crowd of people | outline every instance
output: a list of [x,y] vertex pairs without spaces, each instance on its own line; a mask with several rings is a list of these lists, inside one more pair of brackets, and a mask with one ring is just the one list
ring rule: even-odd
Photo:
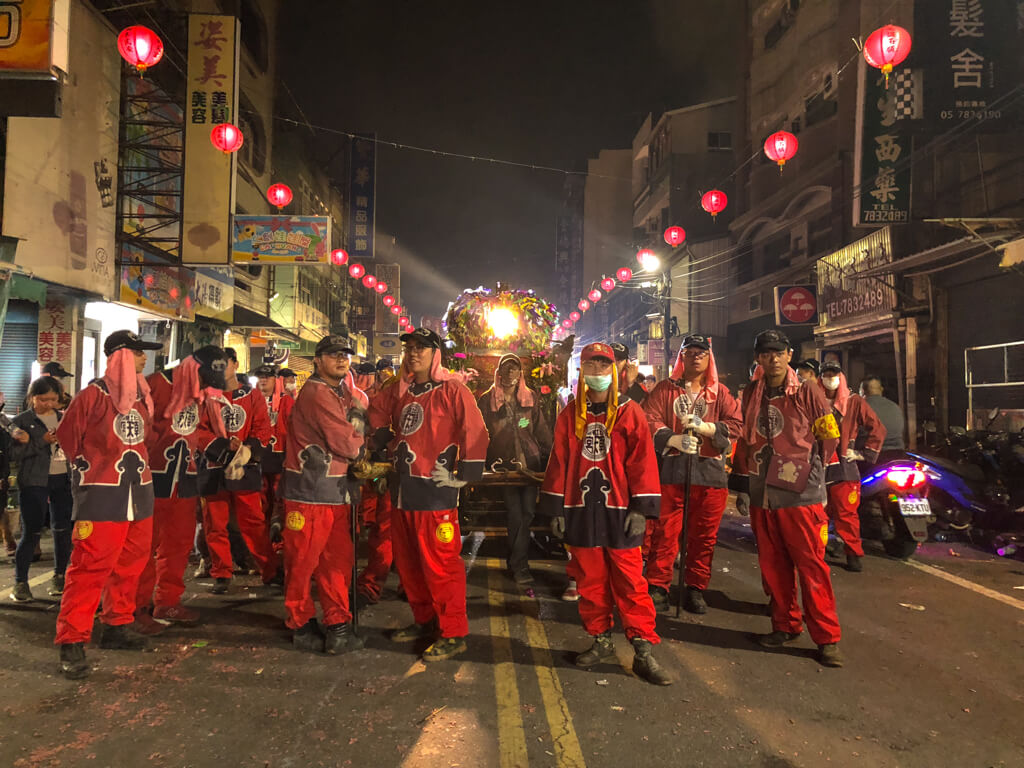
[[[283,588],[285,621],[297,650],[337,655],[359,650],[358,610],[377,602],[393,565],[411,610],[413,622],[389,635],[396,642],[424,641],[426,663],[453,658],[467,650],[466,578],[458,513],[460,490],[489,472],[512,472],[525,481],[501,486],[507,518],[509,577],[523,587],[533,583],[528,553],[535,516],[542,515],[569,555],[565,599],[578,600],[579,616],[592,644],[576,656],[577,666],[590,668],[615,656],[611,633],[616,613],[635,652],[633,671],[651,684],[668,685],[673,679],[655,658],[656,615],[669,611],[675,567],[679,560],[678,607],[702,615],[719,526],[732,489],[739,513],[750,515],[772,626],[757,642],[769,649],[794,641],[806,625],[824,666],[841,667],[840,628],[825,551],[830,519],[844,547],[849,571],[861,571],[858,462],[871,462],[892,442],[891,413],[876,414],[870,396],[885,400],[871,379],[867,398],[852,394],[839,364],[807,361],[791,366],[793,350],[784,333],[768,329],[755,337],[753,376],[738,398],[720,381],[710,337],[686,335],[670,376],[650,387],[640,376],[624,344],[591,343],[582,348],[576,390],[551,424],[514,353],[500,357],[491,387],[475,398],[462,374],[442,367],[443,340],[432,330],[419,328],[402,335],[403,357],[397,371],[387,360],[354,364],[347,337],[328,335],[315,346],[314,373],[298,389],[294,371],[263,364],[254,371],[256,387],[240,376],[235,350],[211,346],[197,349],[174,368],[143,377],[148,352],[161,348],[129,331],[116,331],[105,340],[106,372],[68,402],[57,376],[45,375],[31,384],[25,409],[0,436],[0,460],[16,462],[22,526],[15,554],[14,601],[32,600],[27,574],[47,518],[54,538],[54,572],[48,592],[61,598],[55,639],[64,676],[77,680],[90,674],[85,649],[99,614],[101,649],[140,650],[170,623],[196,624],[201,613],[182,603],[188,559],[198,538],[215,595],[229,592],[234,571],[231,519],[266,586]],[[367,566],[355,573],[359,519],[369,532]]]

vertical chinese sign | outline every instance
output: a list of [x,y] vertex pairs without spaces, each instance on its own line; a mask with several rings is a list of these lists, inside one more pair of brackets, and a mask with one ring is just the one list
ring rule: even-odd
[[185,118],[184,187],[182,209],[182,263],[204,265],[230,263],[231,235],[231,217],[234,212],[236,157],[234,153],[224,153],[215,148],[209,138],[213,126],[226,122],[237,122],[238,87],[239,25],[234,16],[192,14],[189,18],[187,84]]
[[57,361],[66,369],[73,372],[76,364],[74,340],[72,330],[72,319],[68,310],[74,307],[60,297],[48,296],[46,303],[39,311],[37,359],[41,365]]
[[348,251],[353,261],[365,261],[374,259],[375,212],[375,156],[376,146],[374,134],[355,136],[351,142],[349,198]]
[[900,132],[897,125],[897,88],[886,87],[884,75],[878,70],[867,67],[866,62],[860,57],[859,66],[858,106],[856,135],[853,204],[853,223],[854,227],[909,223],[911,199],[911,139]]

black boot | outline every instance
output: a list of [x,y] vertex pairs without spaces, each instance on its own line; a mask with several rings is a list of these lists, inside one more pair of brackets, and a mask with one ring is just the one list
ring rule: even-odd
[[323,652],[325,647],[325,641],[323,633],[321,631],[315,618],[309,620],[306,624],[294,632],[292,640],[295,650],[314,652]]
[[863,571],[862,558],[854,554],[847,554],[846,559],[846,567],[848,571],[858,573]]
[[231,584],[231,578],[221,577],[215,579],[214,583],[210,590],[211,594],[226,594],[228,591]]
[[669,610],[669,593],[665,588],[657,586],[650,586],[649,593],[654,605],[656,612],[661,613],[667,613]]
[[69,644],[61,644],[60,651],[61,672],[66,678],[74,680],[82,679],[89,675],[91,669],[86,659],[84,648],[84,643],[73,643]]
[[777,630],[774,630],[770,633],[756,636],[756,640],[759,645],[766,648],[778,648],[799,638],[800,633],[789,633]]
[[437,617],[423,624],[414,623],[406,627],[392,631],[389,636],[392,641],[397,642],[405,642],[413,640],[429,638],[433,640],[438,636],[440,630]]
[[99,647],[103,649],[116,650],[146,650],[149,646],[148,639],[132,630],[129,625],[119,625],[113,626],[103,624]]
[[354,631],[350,622],[326,626],[324,650],[328,655],[339,655],[364,648],[364,641]]
[[705,614],[707,611],[707,605],[703,595],[703,590],[693,587],[686,586],[685,590],[684,601],[684,609],[688,612],[696,614]]
[[588,668],[596,665],[607,659],[615,657],[615,651],[610,631],[594,636],[594,643],[588,650],[581,653],[576,657],[575,662],[576,665],[583,668]]
[[653,645],[650,641],[639,638],[633,638],[631,642],[634,648],[635,655],[632,667],[635,674],[653,684],[665,686],[673,683],[672,679],[654,658],[652,653]]

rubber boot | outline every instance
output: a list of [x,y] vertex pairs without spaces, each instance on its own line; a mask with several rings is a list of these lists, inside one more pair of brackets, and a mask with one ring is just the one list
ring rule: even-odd
[[688,612],[696,614],[705,614],[707,611],[707,604],[704,598],[703,591],[697,588],[687,586],[685,589],[683,608]]
[[87,661],[83,643],[60,644],[60,654],[61,672],[66,678],[74,680],[82,679],[89,675],[91,669]]
[[819,646],[819,661],[823,666],[836,668],[844,666],[844,659],[839,648],[838,643],[833,643],[829,644],[824,644]]
[[324,652],[330,655],[339,655],[364,648],[364,641],[354,632],[351,623],[346,622],[327,626],[325,631]]
[[576,657],[575,662],[576,666],[587,668],[594,666],[605,660],[615,656],[615,650],[610,631],[594,636],[594,641],[592,645],[588,650],[581,653]]
[[634,648],[635,655],[632,667],[634,674],[653,684],[664,686],[671,685],[673,680],[654,658],[652,653],[653,645],[650,641],[639,638],[633,638],[631,642]]
[[439,632],[439,627],[438,620],[435,618],[424,624],[414,623],[406,627],[392,631],[390,635],[390,639],[395,642],[404,642],[426,638],[436,638]]
[[323,652],[325,647],[325,639],[319,627],[316,618],[309,620],[306,624],[294,632],[292,640],[293,646],[296,650],[313,652]]
[[118,625],[114,626],[103,624],[99,648],[114,650],[146,650],[149,646],[148,639],[131,629],[130,625]]
[[767,648],[778,648],[789,642],[796,640],[800,635],[800,633],[789,633],[777,630],[775,630],[770,633],[757,636],[757,641],[760,646]]
[[650,586],[649,593],[654,605],[656,612],[661,613],[667,613],[669,610],[669,593],[665,588],[657,586]]
[[858,573],[863,572],[863,567],[861,557],[854,554],[847,554],[846,559],[846,567],[848,571]]

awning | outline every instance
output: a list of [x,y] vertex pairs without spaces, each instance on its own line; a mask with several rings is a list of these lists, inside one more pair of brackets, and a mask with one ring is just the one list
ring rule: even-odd
[[936,271],[954,267],[989,253],[1019,234],[1015,231],[963,237],[894,261],[888,264],[880,265],[858,273],[858,277],[868,277],[890,273],[906,272],[925,268]]
[[230,325],[233,327],[256,328],[262,328],[280,330],[282,327],[267,316],[236,303],[233,309],[233,319]]

